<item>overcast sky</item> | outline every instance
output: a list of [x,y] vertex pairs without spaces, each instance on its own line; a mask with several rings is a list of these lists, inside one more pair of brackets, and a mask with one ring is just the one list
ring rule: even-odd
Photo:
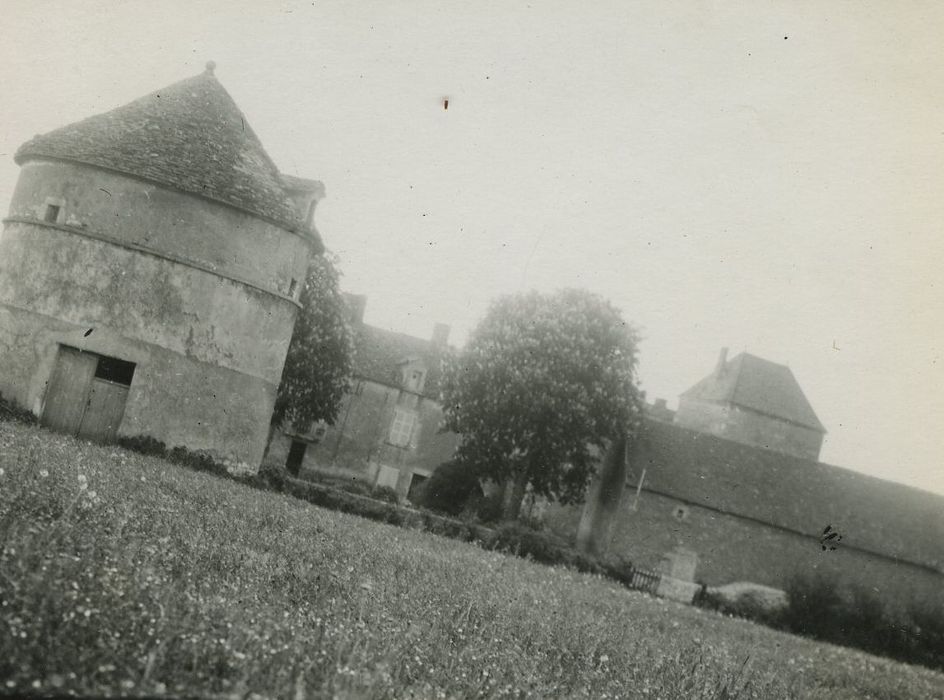
[[649,398],[676,396],[712,370],[722,345],[790,366],[829,433],[822,460],[944,493],[944,304],[942,298],[944,195],[944,4],[937,2],[516,2],[391,1],[375,2],[136,1],[56,2],[5,0],[0,38],[0,205],[5,214],[18,171],[12,153],[31,136],[107,110],[203,70],[208,59],[281,170],[324,181],[328,192],[315,217],[327,245],[341,257],[344,289],[368,295],[367,322],[426,337],[435,321],[450,323],[460,344],[497,294],[534,288],[585,287],[611,299],[643,332],[640,373]]

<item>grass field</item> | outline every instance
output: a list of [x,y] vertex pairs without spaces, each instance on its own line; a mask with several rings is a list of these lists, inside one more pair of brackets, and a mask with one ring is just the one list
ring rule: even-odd
[[25,692],[303,698],[322,697],[850,698],[944,698],[944,675],[783,634],[747,622],[631,592],[603,579],[545,567],[432,535],[366,521],[115,448],[94,446],[19,424],[0,422],[0,692],[19,695]]

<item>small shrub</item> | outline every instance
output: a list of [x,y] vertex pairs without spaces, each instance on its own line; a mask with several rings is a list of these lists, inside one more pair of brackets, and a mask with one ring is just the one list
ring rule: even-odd
[[577,551],[566,541],[548,532],[535,530],[520,522],[512,522],[503,525],[496,529],[489,543],[490,548],[509,553],[522,557],[527,557],[544,564],[566,566],[582,572],[603,575],[609,575],[607,567],[594,558]]
[[784,621],[786,628],[795,633],[824,639],[836,636],[843,610],[843,601],[835,581],[824,576],[806,576],[793,577],[787,584],[788,607]]
[[373,488],[370,494],[371,497],[376,499],[395,504],[399,504],[399,497],[395,489],[387,486],[378,486]]
[[287,471],[283,465],[267,463],[263,463],[260,468],[257,474],[251,481],[253,485],[263,489],[279,492],[283,491],[286,478],[288,477]]
[[30,411],[22,407],[11,400],[5,399],[0,393],[0,420],[13,421],[28,424],[34,424],[38,422],[37,417]]
[[158,457],[169,461],[198,471],[202,471],[226,477],[230,476],[226,467],[216,461],[208,454],[204,452],[192,451],[180,446],[169,449],[163,442],[147,435],[121,436],[117,440],[118,445],[124,448],[144,455]]
[[167,458],[168,452],[166,445],[162,442],[148,435],[138,435],[134,436],[120,436],[117,440],[118,445],[124,448],[141,454],[163,458]]
[[787,589],[789,604],[779,621],[779,626],[795,633],[846,646],[855,647],[871,653],[938,669],[944,668],[944,610],[912,602],[905,615],[896,615],[879,596],[864,587],[852,586],[841,589],[834,580],[824,577],[798,577],[791,581]]
[[719,592],[710,590],[703,584],[701,589],[696,595],[693,603],[699,607],[714,610],[724,614],[746,619],[771,627],[780,629],[785,626],[785,610],[772,610],[757,596],[749,592],[741,595],[733,600]]
[[349,493],[364,496],[372,496],[373,487],[370,484],[355,478],[335,481],[331,481],[330,485],[334,487],[339,488]]
[[459,516],[471,498],[481,491],[477,478],[471,470],[453,461],[448,461],[439,465],[425,482],[419,486],[413,498],[414,502],[421,507],[455,516]]
[[481,491],[474,493],[467,503],[461,515],[467,519],[489,524],[500,524],[503,513],[503,495],[501,489],[489,495],[482,494]]
[[630,560],[622,558],[616,558],[618,559],[602,562],[598,564],[602,569],[604,575],[627,586],[632,586],[634,577],[636,570],[633,564]]
[[909,653],[908,658],[914,663],[918,663],[934,669],[944,670],[944,609],[932,606],[925,603],[913,602],[907,609],[907,625],[901,629],[901,647]]

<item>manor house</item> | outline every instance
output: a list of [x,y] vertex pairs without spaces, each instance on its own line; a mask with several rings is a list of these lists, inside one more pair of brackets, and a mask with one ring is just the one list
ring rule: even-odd
[[450,459],[457,445],[458,435],[439,431],[443,414],[438,394],[442,360],[450,329],[446,324],[435,324],[431,338],[424,339],[364,324],[366,296],[345,294],[355,341],[355,374],[352,390],[344,400],[334,425],[317,424],[303,434],[284,433],[273,439],[268,458],[272,463],[285,464],[290,473],[360,480],[372,485],[390,487],[407,499],[438,465]]

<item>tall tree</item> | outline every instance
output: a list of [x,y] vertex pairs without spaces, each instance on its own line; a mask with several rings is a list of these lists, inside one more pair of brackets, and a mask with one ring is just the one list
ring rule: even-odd
[[296,320],[283,371],[271,420],[270,439],[278,427],[284,426],[300,432],[309,430],[313,422],[322,420],[330,424],[336,419],[343,397],[349,388],[353,367],[353,334],[347,319],[346,305],[340,291],[336,256],[327,253],[312,258],[300,298],[301,309]]
[[488,477],[505,485],[504,519],[516,519],[528,483],[536,494],[565,503],[579,503],[609,441],[622,437],[633,439],[641,424],[642,398],[636,379],[638,332],[623,320],[619,311],[607,301],[586,291],[569,289],[550,294],[530,293],[501,297],[494,302],[462,352],[447,362],[441,389],[445,415],[444,427],[462,435],[455,459],[480,476]]

